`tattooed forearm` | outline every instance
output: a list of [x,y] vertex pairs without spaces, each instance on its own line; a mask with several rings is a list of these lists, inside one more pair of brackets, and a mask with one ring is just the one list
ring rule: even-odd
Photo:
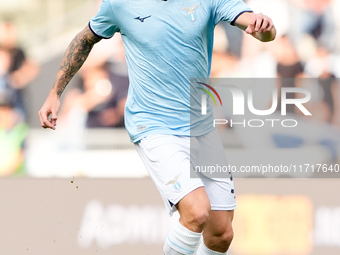
[[84,63],[93,47],[93,45],[101,40],[101,38],[97,36],[87,27],[82,31],[74,38],[69,46],[66,51],[62,60],[60,68],[58,72],[54,83],[53,88],[56,92],[59,98],[67,85]]

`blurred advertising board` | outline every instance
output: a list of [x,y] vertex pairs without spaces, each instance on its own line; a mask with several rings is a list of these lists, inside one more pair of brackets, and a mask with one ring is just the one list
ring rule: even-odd
[[[128,255],[137,254],[154,255],[162,253],[163,241],[173,221],[178,220],[178,213],[172,217],[168,216],[160,196],[149,178],[113,179],[69,178],[58,179],[18,178],[1,178],[0,183],[0,202],[1,206],[0,231],[0,254],[85,254],[121,254]],[[321,254],[334,255],[340,253],[340,202],[338,195],[340,190],[337,180],[331,179],[235,179],[238,206],[234,221],[235,236],[229,255],[317,255]]]

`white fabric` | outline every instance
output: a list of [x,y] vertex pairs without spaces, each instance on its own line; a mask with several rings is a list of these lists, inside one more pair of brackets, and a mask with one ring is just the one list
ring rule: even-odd
[[223,175],[229,178],[213,178],[214,176],[207,173],[197,173],[194,171],[195,167],[205,165],[228,165],[224,150],[217,131],[215,130],[205,135],[194,137],[167,135],[152,135],[145,138],[135,145],[136,148],[152,179],[160,193],[167,208],[171,215],[176,209],[175,205],[186,195],[199,187],[204,186],[208,195],[211,205],[212,210],[234,210],[236,206],[234,191],[234,185],[228,172]]
[[222,253],[220,252],[214,251],[210,249],[205,246],[204,242],[200,242],[202,243],[200,244],[198,249],[196,255],[227,255],[227,252]]
[[199,233],[193,232],[181,225],[180,222],[177,222],[170,231],[165,242],[163,249],[165,255],[187,255],[194,254],[195,251],[201,237],[201,233]]

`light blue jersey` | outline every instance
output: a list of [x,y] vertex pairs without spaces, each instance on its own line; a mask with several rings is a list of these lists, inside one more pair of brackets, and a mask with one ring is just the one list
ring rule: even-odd
[[[121,32],[129,71],[130,86],[125,111],[125,124],[133,143],[151,134],[168,134],[184,136],[196,135],[203,135],[213,130],[212,121],[213,117],[211,107],[208,107],[207,115],[197,118],[196,123],[190,123],[190,78],[209,78],[213,45],[213,33],[215,25],[222,20],[233,23],[241,13],[252,11],[242,0],[170,0],[166,1],[158,0],[103,0],[98,14],[90,20],[90,29],[97,35],[104,38],[111,38],[115,32]],[[196,131],[189,128],[194,126],[199,127]]]

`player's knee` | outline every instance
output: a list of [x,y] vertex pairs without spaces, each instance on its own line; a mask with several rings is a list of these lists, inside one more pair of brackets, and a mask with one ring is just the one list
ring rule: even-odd
[[208,206],[203,207],[205,208],[200,207],[200,208],[193,209],[187,217],[185,217],[186,222],[187,226],[191,231],[198,232],[202,232],[206,225],[209,218],[210,210],[210,205]]
[[215,233],[215,244],[219,250],[228,250],[229,247],[233,239],[234,235],[232,228],[218,233]]
[[210,214],[211,209],[211,205],[207,195],[204,188],[198,188],[186,196],[181,200],[177,206],[177,208],[180,214],[181,218],[180,222],[187,228],[192,231],[197,232],[202,232],[208,221]]
[[205,209],[207,210],[202,210],[195,212],[192,218],[192,223],[198,227],[203,230],[206,225],[209,218],[210,210],[211,209]]
[[222,246],[223,246],[228,249],[233,239],[234,235],[233,230],[231,229],[229,230],[224,232],[224,233],[221,237],[221,242]]

